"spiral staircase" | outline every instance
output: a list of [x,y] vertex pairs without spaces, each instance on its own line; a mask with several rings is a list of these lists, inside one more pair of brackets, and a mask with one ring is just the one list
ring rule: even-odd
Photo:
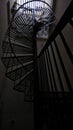
[[[32,4],[36,2],[35,1],[31,1],[27,2],[22,5],[19,5],[18,9],[17,7],[12,18],[10,24],[6,33],[5,36],[2,46],[3,52],[2,61],[6,68],[6,76],[10,79],[14,81],[14,85],[13,89],[17,91],[25,93],[24,94],[24,100],[27,101],[32,101],[34,97],[33,95],[34,91],[35,84],[34,83],[34,47],[34,43],[35,45],[33,38],[34,40],[34,32],[36,36],[38,31],[42,29],[43,27],[48,25],[52,23],[52,19],[54,15],[53,16],[53,12],[51,8],[47,3],[40,1],[40,2],[37,0],[39,3],[43,3],[43,4],[48,6],[44,7],[46,8],[38,6],[37,8],[34,8],[30,6],[29,7],[28,9],[28,4],[30,5],[34,5]],[[18,4],[16,2],[16,8]]]

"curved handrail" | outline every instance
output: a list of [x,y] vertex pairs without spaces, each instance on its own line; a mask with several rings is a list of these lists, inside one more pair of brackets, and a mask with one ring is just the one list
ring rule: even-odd
[[[15,53],[11,44],[10,34],[10,30],[12,25],[12,23],[16,14],[20,9],[21,8],[28,3],[33,2],[35,1],[32,0],[30,1],[29,1],[25,3],[22,4],[16,11],[12,18],[8,28],[9,32],[9,41],[11,48],[12,51],[14,55],[20,64],[20,62],[18,58],[17,58]],[[52,12],[53,14],[52,7],[46,2],[41,0],[40,2],[42,2],[46,4],[50,9]],[[39,3],[39,0],[35,0],[38,1]],[[23,64],[22,65],[23,67]]]

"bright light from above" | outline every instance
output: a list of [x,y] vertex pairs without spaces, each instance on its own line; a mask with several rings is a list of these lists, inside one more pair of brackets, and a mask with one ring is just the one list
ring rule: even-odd
[[[52,24],[53,20],[52,22],[53,13],[52,8],[49,7],[52,7],[53,3],[53,0],[17,0],[18,5],[19,3],[18,7],[19,9],[20,5],[22,5],[20,9],[18,11],[18,16],[20,13],[24,16],[23,20],[25,17],[25,22],[27,17],[29,17],[29,19],[31,19],[30,25],[32,25],[32,22],[33,24],[35,19],[38,23],[42,23],[43,25],[40,30],[39,32],[38,30],[37,37],[43,37],[47,38],[48,37],[48,33],[49,25]],[[24,4],[25,3],[27,4]],[[48,6],[49,5],[51,6]]]
[[[28,4],[28,8],[29,6],[33,8],[34,7],[35,8],[39,6],[40,7],[44,7],[46,5],[42,2],[40,2],[41,0],[37,1],[29,3]],[[17,0],[17,3],[21,5],[24,3],[28,2],[29,1],[31,0]],[[46,2],[50,5],[51,6],[52,6],[53,0],[42,0]]]

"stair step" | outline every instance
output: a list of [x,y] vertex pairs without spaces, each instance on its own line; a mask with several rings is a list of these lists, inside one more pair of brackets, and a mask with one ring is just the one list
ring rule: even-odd
[[[29,35],[29,38],[27,32],[28,28],[23,29],[22,33],[19,28],[18,26],[16,29],[11,29],[11,37],[17,38],[21,38],[28,41],[32,42],[31,37],[33,36]],[[26,29],[26,33],[25,31]],[[26,27],[26,26],[25,25],[25,27]]]
[[[27,46],[31,47],[32,45],[32,39],[31,41],[32,37],[28,36],[27,34],[23,34],[18,32],[16,32],[16,30],[11,29],[10,32],[10,39],[12,43],[17,42],[17,43],[21,43],[22,45],[26,44],[26,46]],[[7,32],[4,39],[6,40],[3,40],[9,42],[9,37],[8,30]],[[28,38],[29,37],[31,38]],[[22,44],[22,43],[23,43],[24,44]]]
[[[10,58],[22,57],[26,57],[31,56],[32,58],[33,54],[16,54],[16,55],[8,53],[7,56],[3,56],[2,59]],[[16,56],[17,57],[15,57],[15,56]]]
[[3,62],[6,67],[8,66],[9,67],[13,66],[18,65],[21,63],[22,64],[30,61],[33,60],[33,54],[28,55],[30,54],[17,54],[15,57],[14,54],[12,55],[13,54],[9,55],[11,54],[7,55],[6,55],[1,58]]
[[12,71],[8,73],[7,71],[6,75],[7,77],[14,81],[15,81],[22,78],[25,74],[26,76],[26,73],[33,69],[33,64],[31,64],[27,66],[24,67],[26,68],[22,67],[21,68],[14,70],[16,71]]
[[25,68],[24,67],[29,65],[33,63],[33,61],[31,61],[29,62],[15,66],[9,67],[7,73],[11,73],[13,71],[20,69],[21,67]]
[[[16,82],[14,86],[14,89],[20,92],[24,92],[24,95],[27,95],[28,93],[28,91],[30,91],[29,95],[32,95],[33,87],[33,83],[34,83],[32,79],[33,75],[33,70],[30,70],[27,74],[23,76],[21,80],[17,81]],[[31,81],[32,81],[32,82],[31,83]]]
[[[11,40],[11,44],[14,45],[26,48],[30,49],[34,49],[30,46],[28,46],[18,42]],[[7,40],[3,42],[9,43],[9,41]]]
[[12,41],[11,40],[11,44],[18,46],[25,47],[23,48],[34,49],[32,47],[19,43],[15,41],[16,42]]
[[[25,38],[22,36],[19,37],[18,34],[15,38],[15,42],[16,41],[23,44],[24,45],[25,43],[26,46],[33,47],[33,42],[32,44],[31,38],[29,39],[28,40],[29,34],[27,38],[26,36]],[[21,35],[21,34],[20,33],[20,35]]]
[[24,93],[24,96],[26,100],[28,96],[29,99],[31,97],[32,99],[33,95],[33,91],[32,93],[33,89],[33,86],[30,90],[30,87],[26,87],[24,86],[23,88],[19,87],[19,88],[16,87],[12,88],[16,91]]
[[12,48],[11,48],[10,44],[8,44],[4,43],[2,47],[3,53],[8,53],[12,52]]
[[30,71],[26,73],[23,77],[20,78],[22,79],[18,79],[15,83],[15,87],[19,85],[17,84],[20,84],[25,78],[26,80],[26,78],[29,74],[33,72],[33,69],[30,70]]
[[[19,54],[20,53],[26,54],[27,53],[33,53],[33,48],[28,45],[25,45],[20,43],[16,43],[16,40],[15,43],[11,43],[9,44],[10,43],[6,40],[5,42],[4,40],[5,44],[3,47],[3,51],[4,53],[8,53],[12,51],[12,47],[14,52]],[[10,41],[12,42],[12,40]]]

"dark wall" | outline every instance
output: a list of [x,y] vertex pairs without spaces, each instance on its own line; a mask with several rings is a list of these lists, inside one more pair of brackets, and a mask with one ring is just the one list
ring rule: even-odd
[[[31,103],[27,104],[29,103],[24,103],[24,94],[13,91],[12,86],[13,88],[13,82],[6,77],[5,74],[6,69],[3,64],[1,60],[1,57],[0,60],[0,130],[1,130],[2,127],[2,130],[19,130],[17,129],[33,130],[33,123],[32,125],[33,119],[33,104]],[[4,38],[4,35],[8,27],[7,10],[7,4],[8,0],[0,0],[0,58],[2,55],[2,47],[1,49],[2,42]],[[10,8],[11,8],[15,0],[10,0]]]

